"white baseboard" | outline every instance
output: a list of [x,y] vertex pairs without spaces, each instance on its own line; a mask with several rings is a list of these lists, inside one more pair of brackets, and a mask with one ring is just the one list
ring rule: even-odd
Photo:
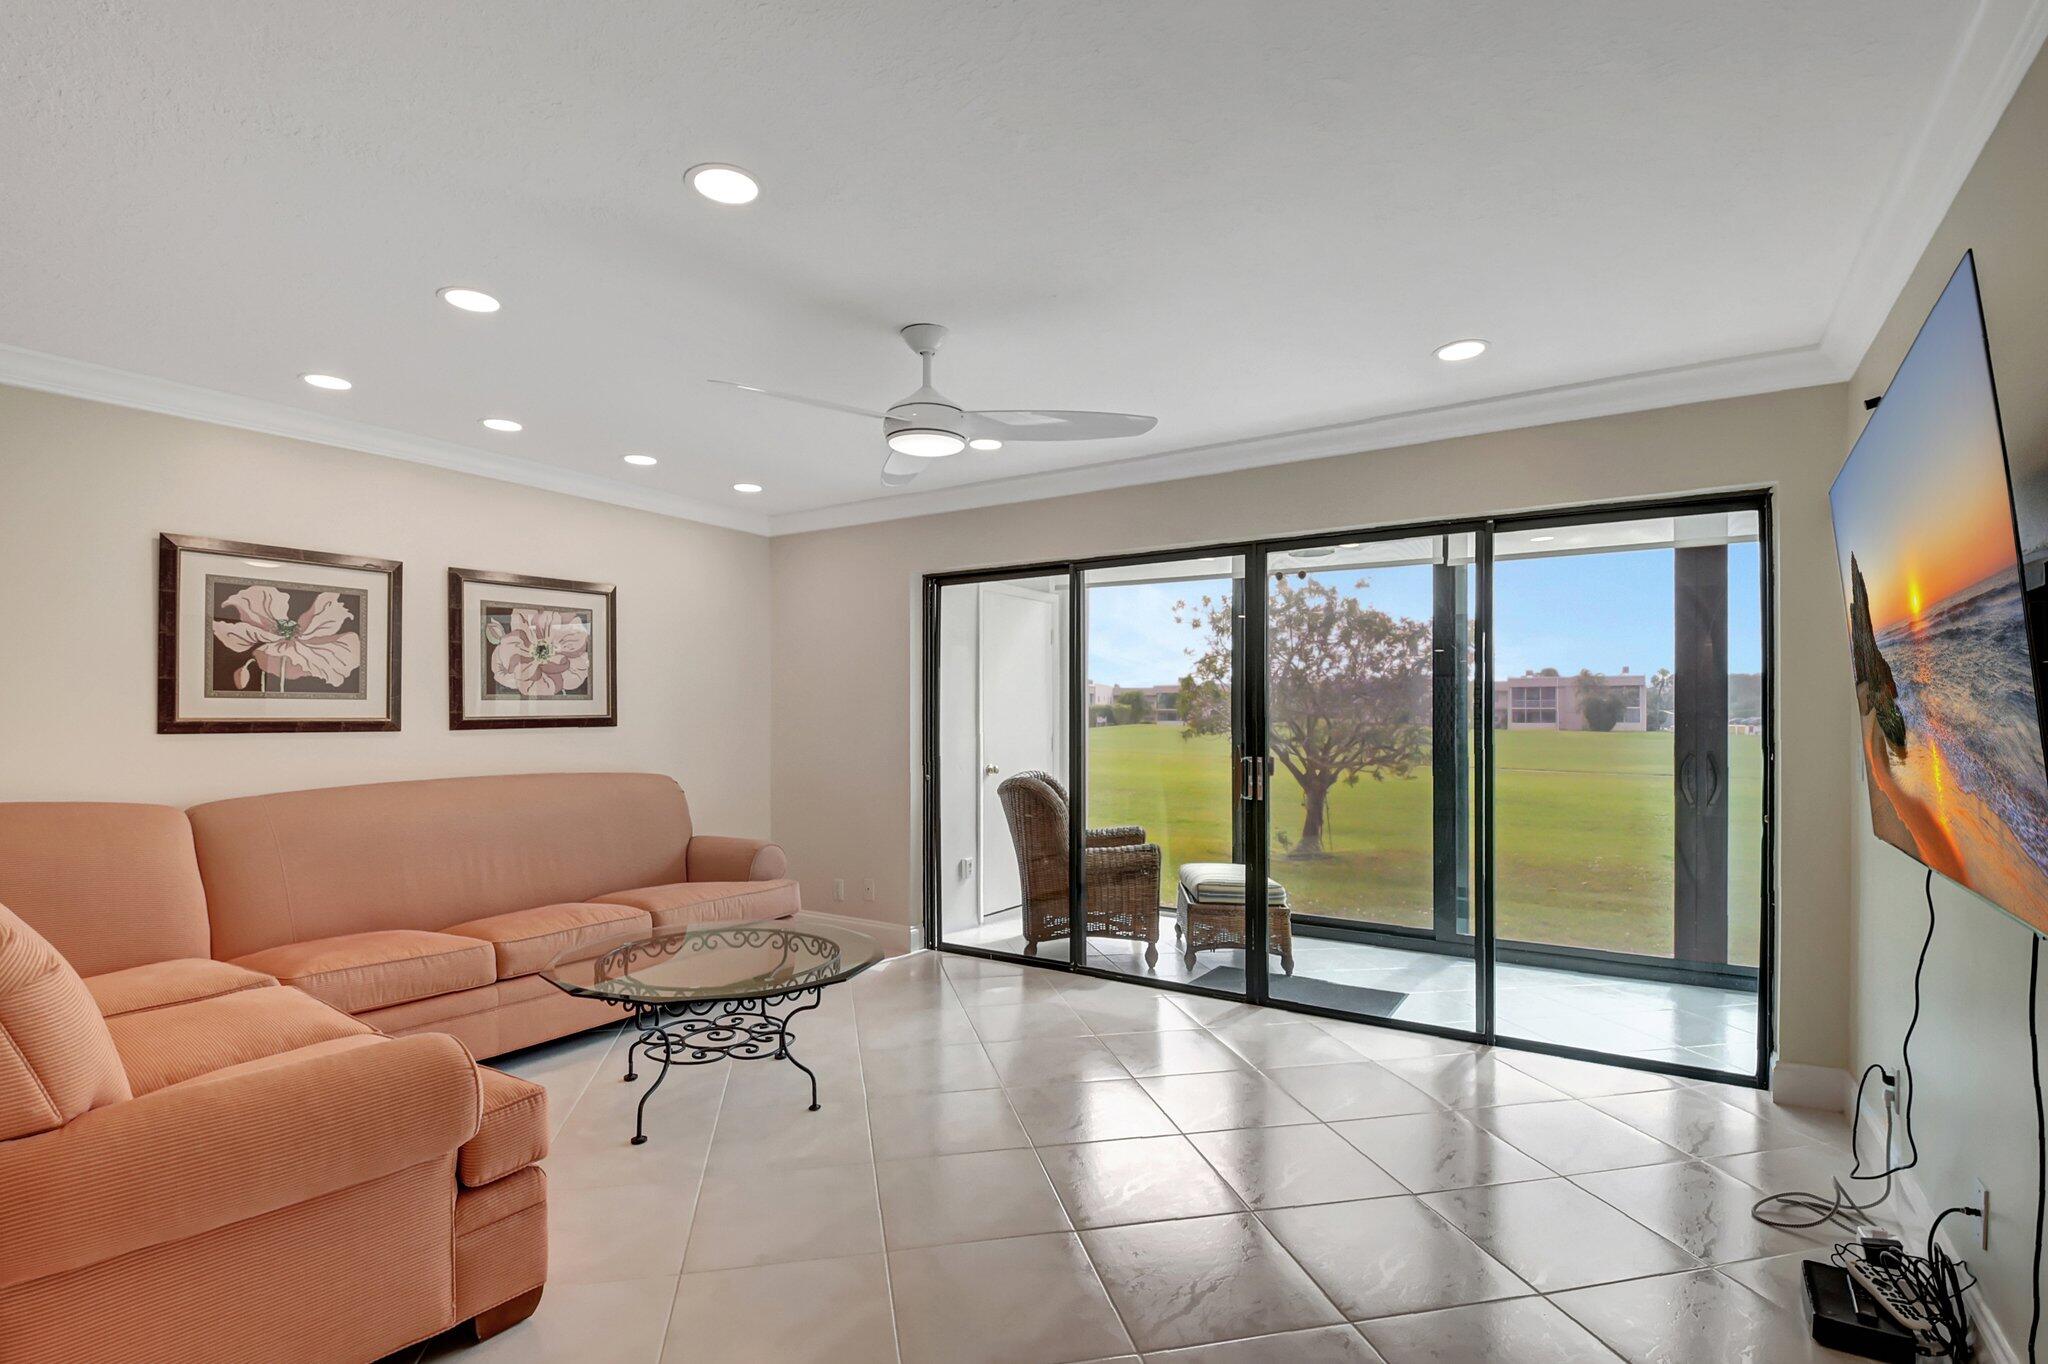
[[[1931,1224],[1936,1211],[1913,1170],[1894,1175],[1892,1199],[1876,1211],[1882,1220],[1903,1233],[1908,1248],[1918,1253],[1924,1250],[1924,1229]],[[2023,1356],[1978,1294],[1967,1295],[1978,1360],[1985,1364],[2023,1364]],[[1862,1130],[1880,1138],[1886,1127],[1881,1102],[1876,1107],[1866,1102],[1862,1114]],[[1957,1260],[1967,1260],[1974,1246],[1960,1243],[1946,1226],[1939,1237],[1945,1251]],[[1871,1159],[1883,1154],[1889,1164],[1891,1153],[1876,1151],[1874,1143],[1866,1142],[1865,1153]],[[1949,1227],[1967,1224],[1967,1219],[1950,1219]]]
[[1843,1069],[1774,1061],[1770,1074],[1770,1092],[1774,1102],[1783,1106],[1834,1112],[1847,1112],[1847,1073]]
[[805,917],[827,921],[874,938],[882,945],[885,955],[891,957],[903,955],[916,949],[917,935],[911,926],[855,916],[819,911],[803,910]]

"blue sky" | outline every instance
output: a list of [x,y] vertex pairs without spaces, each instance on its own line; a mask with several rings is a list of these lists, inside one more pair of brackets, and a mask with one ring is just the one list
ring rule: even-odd
[[[1653,672],[1673,664],[1672,550],[1664,549],[1501,562],[1495,570],[1497,677],[1534,669]],[[1104,586],[1089,591],[1088,678],[1128,687],[1172,684],[1187,672],[1200,635],[1174,621],[1173,603],[1228,592],[1226,579],[1182,583]],[[1425,565],[1370,570],[1341,570],[1318,576],[1394,615],[1428,620],[1431,613],[1431,573]],[[1730,670],[1751,673],[1761,669],[1757,545],[1730,546]],[[1353,588],[1362,575],[1368,584],[1362,592]]]

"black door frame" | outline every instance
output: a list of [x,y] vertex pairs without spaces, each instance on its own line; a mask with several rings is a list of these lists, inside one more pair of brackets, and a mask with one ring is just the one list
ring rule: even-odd
[[[1141,984],[1175,992],[1246,1002],[1302,1013],[1689,1078],[1766,1087],[1775,1037],[1777,920],[1775,810],[1776,794],[1775,547],[1772,492],[1761,490],[1598,504],[1457,520],[1403,523],[923,575],[921,602],[921,739],[923,942],[938,950]],[[1244,569],[1241,605],[1240,646],[1234,650],[1233,690],[1241,728],[1235,743],[1262,770],[1268,770],[1264,685],[1245,685],[1252,660],[1263,666],[1266,641],[1265,564],[1270,553],[1338,541],[1365,541],[1468,533],[1475,535],[1475,598],[1470,624],[1477,665],[1472,732],[1475,785],[1469,826],[1475,862],[1470,909],[1478,975],[1475,1027],[1463,1029],[1407,1020],[1371,1017],[1270,996],[1264,875],[1268,859],[1268,815],[1263,793],[1247,794],[1242,763],[1234,799],[1248,853],[1246,988],[1240,993],[1088,966],[1084,925],[1084,818],[1069,819],[1069,933],[1067,958],[1034,957],[944,941],[940,927],[939,656],[941,602],[945,586],[1064,575],[1068,581],[1068,782],[1073,810],[1086,810],[1086,612],[1084,576],[1089,570],[1201,558],[1240,557]],[[1496,1029],[1495,972],[1501,949],[1493,931],[1494,868],[1493,770],[1493,539],[1500,530],[1741,510],[1758,514],[1760,619],[1763,638],[1763,795],[1756,1067],[1749,1075],[1501,1036]],[[1588,952],[1581,969],[1612,967],[1605,954]]]

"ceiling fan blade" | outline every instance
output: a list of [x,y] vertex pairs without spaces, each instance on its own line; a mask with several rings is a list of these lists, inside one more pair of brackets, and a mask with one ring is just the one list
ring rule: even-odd
[[1081,411],[1041,410],[992,410],[966,414],[974,437],[1013,441],[1044,441],[1104,439],[1142,435],[1156,426],[1157,417],[1133,414]]
[[901,455],[889,449],[881,473],[881,483],[887,487],[901,487],[913,481],[932,461]]
[[883,419],[883,414],[835,402],[772,390],[721,379],[714,379],[707,381],[748,393],[796,403],[812,407],[878,420]]

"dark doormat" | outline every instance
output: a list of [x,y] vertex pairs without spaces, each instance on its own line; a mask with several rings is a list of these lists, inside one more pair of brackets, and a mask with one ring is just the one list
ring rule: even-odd
[[[1406,993],[1339,983],[1298,975],[1289,977],[1282,974],[1276,961],[1270,969],[1269,987],[1274,999],[1378,1017],[1390,1017],[1407,997]],[[1239,994],[1246,989],[1245,972],[1239,967],[1215,967],[1194,978],[1190,983]]]

